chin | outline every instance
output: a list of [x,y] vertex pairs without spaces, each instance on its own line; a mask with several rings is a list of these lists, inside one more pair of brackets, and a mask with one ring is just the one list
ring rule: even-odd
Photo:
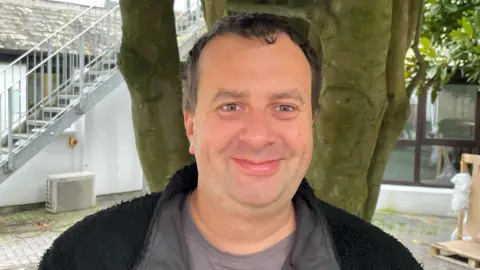
[[270,194],[265,196],[261,196],[261,194],[257,194],[253,195],[249,194],[236,194],[237,200],[239,202],[243,205],[246,205],[252,208],[262,208],[266,206],[271,205],[278,200],[278,196],[273,196]]
[[280,196],[281,187],[284,185],[283,179],[282,179],[277,176],[261,177],[255,176],[242,175],[232,178],[235,183],[231,183],[233,187],[232,191],[234,196],[240,203],[248,205],[258,207],[268,205],[276,201]]

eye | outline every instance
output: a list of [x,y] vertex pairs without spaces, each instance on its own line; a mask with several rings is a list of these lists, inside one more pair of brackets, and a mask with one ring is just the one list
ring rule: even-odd
[[282,112],[290,112],[295,110],[296,109],[292,106],[288,105],[277,105],[275,109]]
[[240,109],[240,106],[237,104],[232,103],[224,105],[220,108],[224,111],[228,112],[232,112],[236,111]]
[[279,104],[274,107],[274,113],[275,117],[281,120],[286,120],[293,119],[297,116],[299,111],[297,106],[293,105],[285,104]]

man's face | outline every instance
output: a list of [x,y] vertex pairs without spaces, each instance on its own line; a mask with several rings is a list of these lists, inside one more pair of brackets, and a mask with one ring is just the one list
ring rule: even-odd
[[198,98],[195,112],[191,113],[185,112],[185,127],[191,144],[190,151],[196,158],[199,175],[199,189],[209,193],[219,200],[251,207],[261,207],[276,203],[286,204],[292,198],[306,172],[311,160],[313,144],[312,134],[311,73],[309,63],[299,47],[285,34],[278,34],[275,44],[268,44],[262,40],[252,40],[232,34],[214,38],[208,43],[201,54],[198,67]]

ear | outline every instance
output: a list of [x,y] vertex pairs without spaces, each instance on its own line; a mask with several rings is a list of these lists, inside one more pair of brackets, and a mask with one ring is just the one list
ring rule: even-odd
[[185,111],[183,112],[184,116],[184,124],[186,132],[186,135],[190,143],[189,150],[190,154],[195,154],[194,151],[193,139],[194,137],[194,124],[193,117],[194,117],[193,113]]

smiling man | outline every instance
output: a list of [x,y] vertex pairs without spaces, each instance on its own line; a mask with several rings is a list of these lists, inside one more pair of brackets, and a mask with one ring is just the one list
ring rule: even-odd
[[283,270],[388,269],[422,269],[407,249],[394,238],[360,219],[317,199],[304,177],[312,159],[314,115],[320,110],[318,103],[321,80],[321,74],[315,52],[287,22],[278,17],[264,14],[241,14],[224,18],[196,43],[189,56],[187,67],[187,85],[184,91],[183,109],[186,134],[190,142],[190,153],[195,156],[196,162],[178,171],[163,192],[136,199],[102,211],[73,226],[55,241],[52,248],[45,254],[39,269],[116,269],[191,269],[196,270],[219,269]]

